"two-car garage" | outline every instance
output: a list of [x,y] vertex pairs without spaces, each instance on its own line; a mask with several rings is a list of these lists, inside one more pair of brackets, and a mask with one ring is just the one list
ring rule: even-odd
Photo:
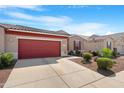
[[59,41],[54,41],[42,40],[38,40],[24,39],[19,39],[18,42],[18,55],[19,59],[35,58],[52,57],[57,57],[61,56],[61,42]]
[[0,52],[9,52],[13,54],[14,58],[19,59],[25,59],[36,58],[53,57],[67,56],[68,54],[68,40],[70,35],[64,31],[62,30],[56,31],[52,31],[41,29],[34,28],[25,26],[9,24],[0,24],[0,39],[1,37],[0,46]]

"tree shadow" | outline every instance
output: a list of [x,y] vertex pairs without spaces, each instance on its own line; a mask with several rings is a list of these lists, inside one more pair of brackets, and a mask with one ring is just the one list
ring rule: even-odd
[[10,66],[4,67],[0,67],[0,70],[7,70],[12,69],[15,65],[17,61],[17,59],[14,59],[12,64]]
[[116,76],[115,72],[111,70],[107,70],[99,69],[98,67],[97,72],[105,76],[113,77]]
[[[50,57],[46,58],[37,58],[27,59],[23,59],[17,60],[19,61],[15,64],[14,68],[20,68],[29,67],[36,66],[47,65],[52,64],[56,64],[59,62],[57,60],[61,59],[62,57]],[[65,57],[63,57],[63,58],[64,58]]]
[[88,61],[82,60],[80,61],[84,64],[91,64],[92,62],[93,61]]

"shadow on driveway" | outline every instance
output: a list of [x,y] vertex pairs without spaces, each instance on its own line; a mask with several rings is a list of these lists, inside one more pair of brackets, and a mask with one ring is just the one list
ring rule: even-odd
[[54,64],[59,63],[56,61],[60,59],[63,57],[53,57],[49,58],[40,58],[26,59],[22,59],[18,60],[14,67],[15,68],[21,68],[25,67],[38,66],[43,65]]
[[115,72],[114,72],[111,70],[107,70],[97,69],[97,72],[105,76],[113,77],[116,76]]

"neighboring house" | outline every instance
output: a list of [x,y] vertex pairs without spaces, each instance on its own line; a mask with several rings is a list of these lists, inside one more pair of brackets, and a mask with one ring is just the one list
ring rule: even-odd
[[103,48],[108,48],[113,49],[113,38],[109,36],[98,36],[94,37],[92,36],[88,38],[86,44],[86,50],[90,50],[95,51],[101,50]]
[[61,30],[59,31],[51,31],[29,27],[17,25],[5,24],[0,24],[0,52],[9,52],[13,53],[15,58],[21,59],[26,58],[30,58],[47,57],[54,57],[63,56],[67,56],[68,52],[68,37],[71,36],[67,33]]
[[74,50],[80,50],[84,51],[86,49],[85,45],[87,41],[86,40],[87,37],[86,37],[82,35],[78,36],[80,35],[71,35],[71,37],[69,39],[69,51]]
[[114,44],[113,42],[114,47],[120,54],[124,54],[124,33],[123,32],[121,33],[112,34],[111,36],[114,40]]
[[[94,51],[101,50],[103,48],[109,48],[120,53],[120,54],[124,54],[124,33],[117,33],[115,34],[108,35],[102,36],[94,35],[87,37],[88,36],[76,35],[72,35],[69,39],[69,51],[79,49],[77,50],[86,51],[91,51],[89,50]],[[77,49],[79,48],[75,48],[75,45],[76,47],[78,46],[82,48]],[[76,43],[77,42],[79,43]]]

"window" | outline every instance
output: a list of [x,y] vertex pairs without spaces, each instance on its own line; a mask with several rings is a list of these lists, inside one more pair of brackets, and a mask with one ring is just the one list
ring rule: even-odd
[[111,42],[108,42],[107,40],[107,48],[110,48],[111,50],[111,44],[112,46]]
[[74,50],[81,50],[81,41],[77,40],[74,40]]

